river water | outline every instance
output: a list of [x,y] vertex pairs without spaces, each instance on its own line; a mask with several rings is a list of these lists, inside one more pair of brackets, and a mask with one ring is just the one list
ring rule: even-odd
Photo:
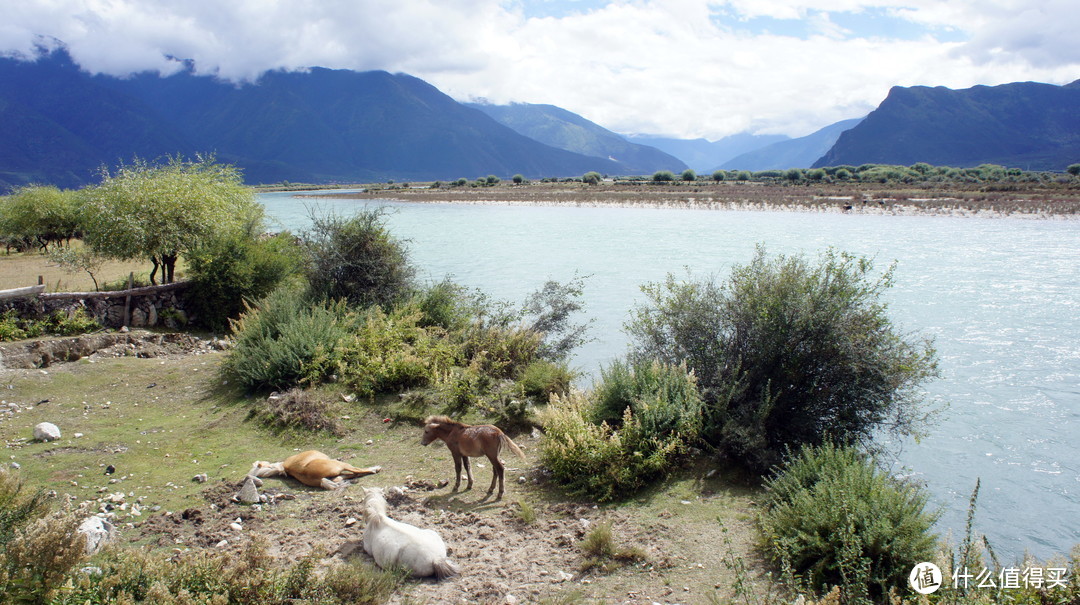
[[[874,258],[880,270],[896,260],[895,286],[887,292],[891,317],[902,329],[933,337],[941,359],[942,377],[926,386],[928,402],[949,405],[944,417],[922,442],[902,444],[896,471],[925,482],[942,514],[938,529],[961,540],[969,496],[979,478],[981,487],[975,523],[1006,564],[1028,552],[1040,557],[1067,552],[1080,541],[1080,221],[861,215],[834,213],[759,212],[628,208],[589,208],[377,202],[326,198],[315,210],[348,214],[368,205],[387,206],[389,228],[406,243],[422,278],[435,282],[448,275],[463,285],[479,288],[494,297],[519,302],[549,279],[565,280],[586,275],[585,298],[594,341],[580,349],[573,364],[590,375],[626,350],[627,338],[621,328],[631,308],[643,299],[638,286],[674,275],[727,275],[732,264],[749,262],[759,242],[771,253],[804,253],[811,257],[829,247]],[[280,227],[298,231],[308,227],[308,204],[287,194],[262,194],[260,198]]]

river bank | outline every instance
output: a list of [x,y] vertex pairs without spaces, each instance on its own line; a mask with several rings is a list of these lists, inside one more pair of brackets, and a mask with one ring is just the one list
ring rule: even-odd
[[332,197],[336,199],[390,199],[404,202],[573,207],[604,207],[849,213],[854,214],[910,216],[914,215],[989,218],[1075,219],[1080,217],[1080,186],[1027,186],[1023,185],[922,187],[867,184],[789,185],[755,183],[745,184],[725,182],[656,185],[642,182],[606,182],[596,185],[581,183],[553,183],[501,184],[481,187],[465,186],[447,187],[379,185],[369,186],[358,192],[312,192],[295,194],[302,198]]

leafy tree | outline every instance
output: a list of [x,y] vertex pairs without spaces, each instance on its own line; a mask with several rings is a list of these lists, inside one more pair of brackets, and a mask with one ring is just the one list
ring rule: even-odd
[[737,177],[737,181],[749,181],[753,175],[748,171],[739,171]]
[[675,180],[675,176],[673,172],[665,170],[661,171],[658,171],[653,174],[652,179],[653,182],[672,182]]
[[1074,176],[1080,176],[1080,163],[1075,163],[1077,164],[1072,164],[1067,167],[1067,172]]
[[726,176],[726,172],[723,170],[718,170],[712,173],[712,179],[717,182],[721,182],[725,180]]
[[147,258],[154,264],[150,279],[153,284],[160,266],[165,283],[173,282],[175,265],[180,255],[188,253],[212,238],[261,220],[263,209],[255,200],[254,192],[243,184],[239,170],[231,165],[219,164],[212,158],[199,157],[193,162],[171,157],[167,163],[155,165],[138,160],[118,168],[114,174],[103,168],[101,184],[89,190],[85,207],[85,241],[95,250],[105,256],[122,259]]
[[816,168],[810,170],[806,172],[806,176],[809,180],[816,181],[820,181],[825,178],[826,174],[825,170],[820,168]]
[[582,181],[587,184],[596,185],[600,183],[602,179],[602,175],[595,171],[591,171],[584,174],[582,178]]
[[519,174],[515,174],[512,178],[513,183],[516,184],[521,184],[525,182],[525,178],[523,175]]
[[363,307],[378,305],[388,309],[396,302],[412,293],[415,270],[410,263],[405,245],[391,235],[384,222],[385,209],[379,208],[365,208],[355,215],[347,218],[332,214],[312,217],[312,229],[304,234],[309,256],[308,276],[313,294],[328,300],[344,299],[357,306]]
[[494,175],[488,175],[485,181],[486,185],[491,186],[498,184],[501,180],[500,178]]
[[5,199],[0,214],[0,229],[6,237],[14,241],[33,242],[44,252],[48,252],[49,243],[59,244],[80,234],[80,225],[78,191],[64,191],[52,186],[28,186],[20,189]]
[[695,182],[697,177],[695,171],[691,169],[687,169],[681,173],[681,180],[687,182]]
[[575,324],[571,322],[571,317],[583,309],[582,299],[585,277],[577,276],[565,284],[554,280],[548,280],[541,288],[530,295],[523,305],[522,314],[527,320],[531,319],[530,329],[543,335],[544,339],[538,352],[539,357],[554,361],[566,360],[575,348],[585,343],[589,322]]
[[650,303],[636,307],[627,326],[636,359],[656,359],[669,364],[685,363],[696,375],[709,408],[703,437],[721,452],[762,473],[780,462],[786,448],[832,440],[841,444],[870,443],[870,435],[881,428],[900,435],[918,435],[928,424],[930,415],[921,403],[919,385],[937,374],[936,355],[930,341],[912,341],[892,325],[881,297],[892,281],[892,268],[874,279],[870,260],[832,251],[824,252],[816,265],[799,256],[770,258],[760,246],[750,264],[735,267],[728,282],[720,284],[714,278],[680,283],[671,276],[663,283],[643,287]]
[[845,168],[841,168],[835,172],[835,177],[840,180],[844,180],[844,181],[852,179],[852,172]]
[[802,180],[803,176],[803,171],[798,168],[791,168],[784,172],[784,178],[790,181],[795,182]]

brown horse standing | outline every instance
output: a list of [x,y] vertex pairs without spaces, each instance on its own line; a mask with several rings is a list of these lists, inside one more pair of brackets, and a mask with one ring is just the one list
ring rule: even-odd
[[493,465],[493,476],[491,485],[485,497],[490,496],[497,482],[499,487],[497,500],[502,498],[504,491],[504,466],[497,457],[503,444],[524,460],[525,456],[517,445],[497,427],[492,425],[470,425],[455,421],[445,416],[430,416],[424,420],[425,426],[421,443],[426,446],[437,439],[443,440],[453,455],[456,481],[453,490],[457,491],[460,485],[462,464],[467,474],[467,490],[472,488],[473,482],[469,461],[470,457],[486,456]]

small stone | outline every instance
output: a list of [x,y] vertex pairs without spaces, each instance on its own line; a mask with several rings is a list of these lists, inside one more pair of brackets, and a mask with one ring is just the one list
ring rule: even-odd
[[235,531],[241,531],[243,530],[243,526],[239,523],[234,522],[229,525],[230,529],[231,529]]
[[518,480],[517,480],[519,484],[524,484],[527,482],[527,478],[524,476],[519,476]]
[[239,501],[246,504],[254,504],[260,502],[260,495],[253,479],[251,476],[247,476],[243,485],[240,491],[237,495]]
[[370,439],[365,442],[366,445],[373,445],[374,441]]
[[80,438],[84,436],[84,434],[79,432],[77,432],[73,434],[74,438]]
[[215,546],[220,549],[225,547],[229,545],[228,540],[222,539],[224,540],[219,541]]
[[43,422],[36,425],[33,430],[34,439],[47,442],[57,440],[61,438],[61,434],[60,430],[55,424],[47,422]]
[[14,462],[14,461],[10,463],[11,468],[15,469],[19,469],[22,467],[21,466],[18,462]]
[[356,524],[358,521],[357,519],[353,517],[349,517],[345,522],[345,527],[350,527]]
[[192,480],[198,483],[204,483],[208,481],[208,475],[205,473],[201,473],[194,476]]

